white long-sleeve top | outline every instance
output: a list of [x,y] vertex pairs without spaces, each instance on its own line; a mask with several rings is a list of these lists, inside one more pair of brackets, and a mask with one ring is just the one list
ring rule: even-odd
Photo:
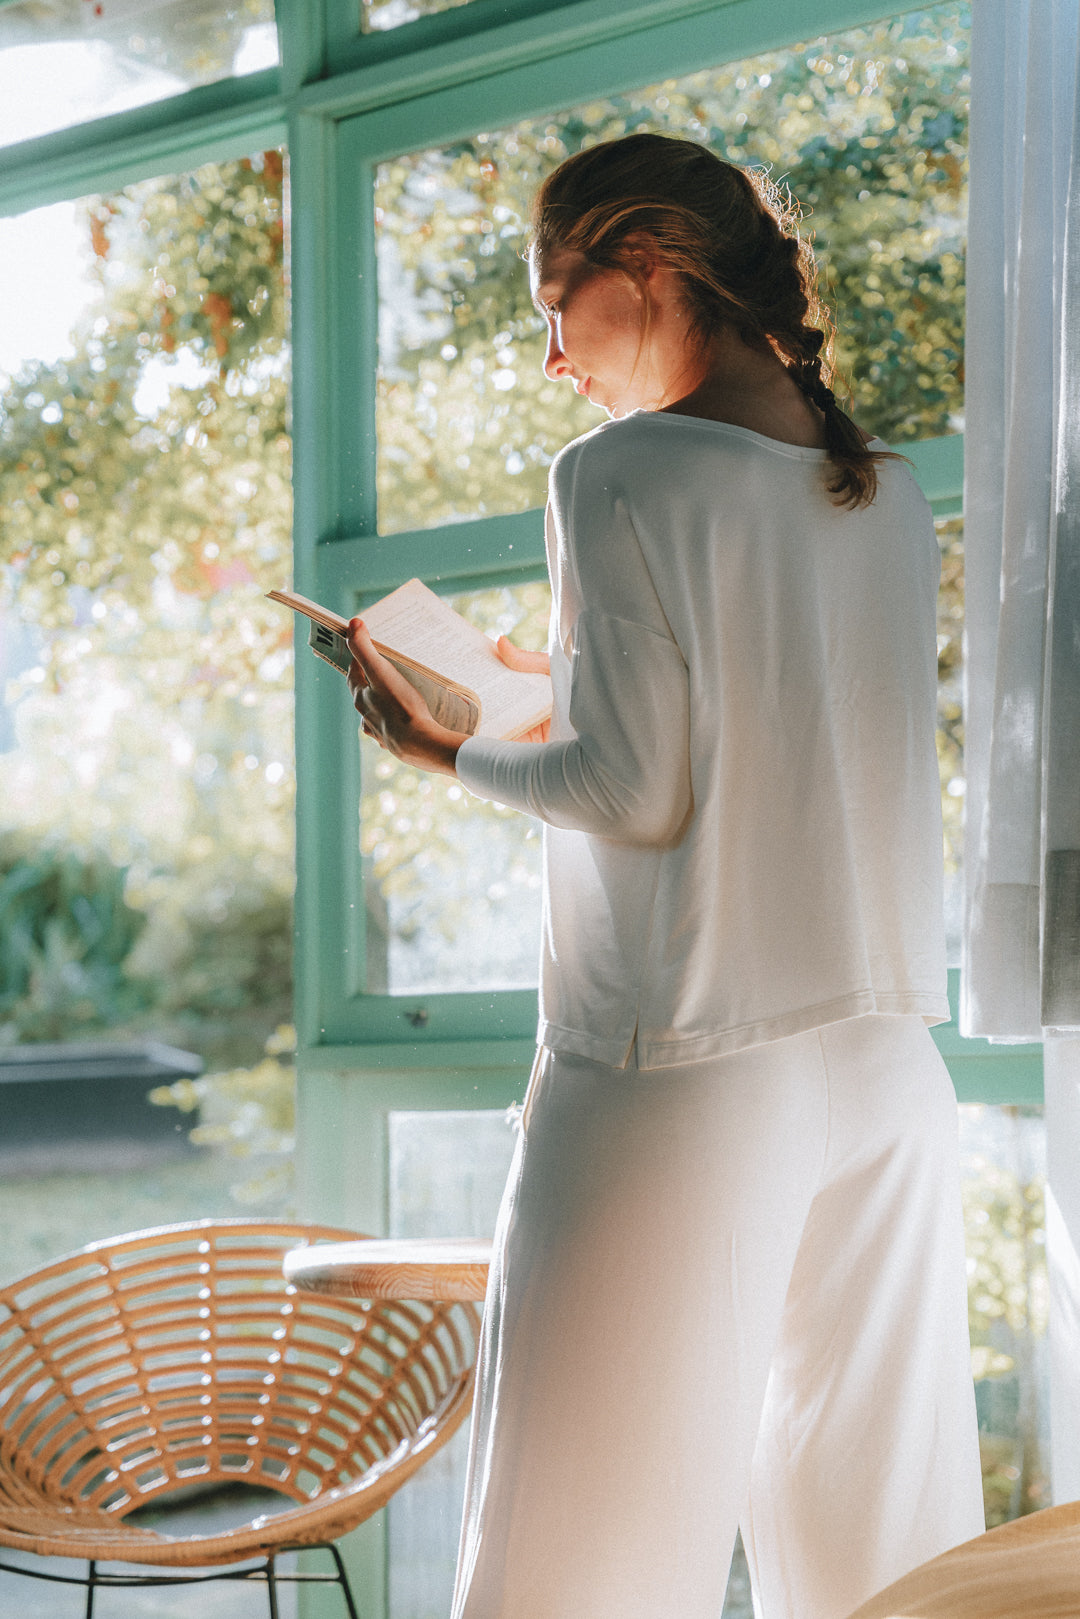
[[935,742],[936,682],[935,600],[941,561],[929,509],[905,463],[881,462],[874,504],[852,512],[836,506],[825,489],[824,451],[788,445],[732,425],[668,413],[639,413],[603,425],[563,449],[551,469],[546,541],[554,601],[550,645],[554,699],[551,738],[545,745],[469,739],[458,753],[458,775],[472,793],[520,808],[546,822],[539,1040],[549,1047],[624,1067],[636,1038],[639,1066],[656,1068],[698,1060],[865,1013],[918,1013],[931,1023],[948,1019],[942,910],[942,832]]

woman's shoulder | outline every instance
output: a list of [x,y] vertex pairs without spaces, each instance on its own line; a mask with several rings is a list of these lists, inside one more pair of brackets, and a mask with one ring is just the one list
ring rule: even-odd
[[572,500],[575,491],[618,489],[629,496],[645,498],[660,483],[670,500],[673,482],[690,496],[701,486],[714,495],[721,481],[729,491],[738,486],[757,487],[761,476],[746,477],[755,467],[771,483],[797,470],[800,477],[819,478],[825,451],[773,440],[738,425],[706,418],[643,410],[605,422],[566,445],[553,460],[549,485],[556,501]]
[[641,410],[623,417],[604,421],[588,432],[572,440],[557,453],[551,465],[551,478],[566,488],[583,471],[591,473],[620,469],[632,470],[640,465],[641,457],[650,453],[649,446],[658,444],[653,424],[656,413]]

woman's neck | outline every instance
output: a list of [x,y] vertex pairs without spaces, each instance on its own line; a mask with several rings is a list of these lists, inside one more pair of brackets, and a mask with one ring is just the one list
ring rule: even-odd
[[[744,341],[732,327],[726,327],[711,340],[708,349],[696,367],[697,377],[690,388],[659,408],[667,412],[729,423],[780,441],[811,448],[825,448],[823,415],[804,395],[781,360],[768,345],[754,346]],[[683,385],[694,377],[691,371],[682,372]]]

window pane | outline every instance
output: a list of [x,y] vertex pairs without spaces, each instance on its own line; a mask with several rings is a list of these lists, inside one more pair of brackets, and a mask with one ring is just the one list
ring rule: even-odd
[[288,1211],[292,1093],[290,1049],[293,856],[292,632],[263,591],[288,576],[291,552],[287,315],[283,255],[286,179],[282,152],[272,150],[0,222],[0,904],[0,1047],[63,1044],[67,1064],[72,1043],[167,1044],[201,1058],[204,1079],[180,1083],[168,1106],[143,1106],[150,1079],[120,1122],[116,1073],[93,1081],[95,1140],[60,1103],[24,1106],[22,1131],[0,1130],[0,1215],[11,1273],[117,1231],[217,1211]]
[[[365,873],[367,991],[405,993],[530,987],[536,984],[540,933],[540,841],[537,823],[513,810],[472,798],[456,780],[415,770],[393,759],[370,740],[362,740],[361,851]],[[451,605],[487,633],[507,633],[520,645],[534,649],[545,646],[551,594],[546,584],[534,583],[450,596]]]
[[390,30],[417,19],[459,7],[472,0],[361,0],[361,31],[368,32]]
[[273,0],[21,0],[0,7],[0,146],[166,98],[191,87],[249,73],[278,63]]
[[937,618],[938,674],[938,717],[937,744],[941,784],[944,837],[946,941],[949,964],[959,964],[963,915],[963,809],[965,785],[963,754],[962,677],[962,644],[964,613],[963,519],[955,518],[936,523],[942,559]]
[[1041,1107],[967,1105],[961,1107],[961,1148],[969,1289],[969,1320],[980,1434],[987,1526],[991,1527],[1050,1505],[1047,1317],[1048,1293],[1045,1247],[1045,1129]]
[[704,141],[737,164],[765,164],[786,179],[802,204],[822,262],[822,281],[842,334],[837,355],[863,425],[894,442],[934,436],[962,427],[963,252],[965,243],[967,108],[967,6],[952,4],[660,84],[379,165],[376,198],[380,304],[379,527],[386,533],[543,505],[549,461],[564,442],[600,421],[598,411],[541,375],[542,327],[531,307],[521,255],[530,198],[544,173],[579,147],[636,130],[653,129]]

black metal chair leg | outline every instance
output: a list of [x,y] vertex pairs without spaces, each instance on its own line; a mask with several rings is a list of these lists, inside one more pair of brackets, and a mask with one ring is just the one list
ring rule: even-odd
[[96,1564],[95,1560],[90,1560],[89,1565],[85,1614],[85,1619],[93,1619],[94,1596],[96,1585]]
[[359,1614],[351,1590],[342,1557],[336,1544],[328,1543],[326,1548],[332,1556],[348,1613],[349,1619],[359,1619]]
[[268,1555],[265,1568],[270,1619],[279,1619],[279,1610],[277,1596],[277,1588],[275,1568],[275,1559],[273,1555]]

